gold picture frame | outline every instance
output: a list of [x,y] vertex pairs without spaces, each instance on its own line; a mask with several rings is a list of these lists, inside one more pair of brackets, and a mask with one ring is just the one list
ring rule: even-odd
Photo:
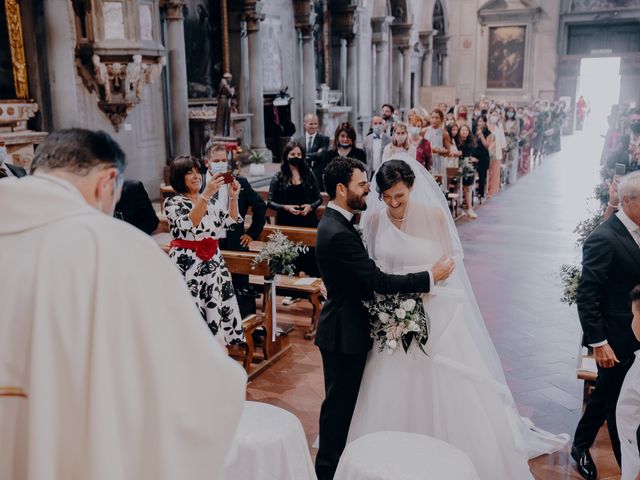
[[15,93],[17,99],[29,99],[29,94],[27,68],[24,47],[21,10],[17,0],[4,0],[5,9],[12,63]]

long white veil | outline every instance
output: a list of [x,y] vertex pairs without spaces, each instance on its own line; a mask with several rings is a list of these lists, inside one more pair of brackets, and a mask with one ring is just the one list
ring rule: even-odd
[[448,349],[439,351],[436,338],[431,359],[447,369],[453,377],[464,378],[480,385],[482,389],[489,389],[502,400],[507,408],[511,426],[518,449],[530,458],[561,449],[568,440],[566,435],[554,435],[536,428],[531,421],[520,416],[510,390],[507,385],[501,362],[490,337],[477,302],[463,262],[463,251],[458,232],[442,191],[429,172],[413,158],[405,154],[395,154],[379,166],[378,171],[387,161],[400,160],[409,165],[416,176],[400,231],[410,237],[403,236],[392,249],[384,243],[399,236],[386,229],[398,229],[387,219],[387,207],[377,189],[377,183],[374,175],[366,208],[361,217],[363,236],[371,257],[385,273],[403,274],[432,268],[432,263],[419,265],[412,259],[426,256],[410,253],[430,250],[434,262],[443,255],[453,256],[456,264],[454,272],[444,284],[433,289],[429,296],[440,299],[451,306],[452,315],[451,322],[463,322],[463,327],[473,340],[461,355],[449,354]]

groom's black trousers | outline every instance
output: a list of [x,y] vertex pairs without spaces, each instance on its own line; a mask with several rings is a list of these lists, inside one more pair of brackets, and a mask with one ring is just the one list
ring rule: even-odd
[[341,455],[344,449],[364,370],[367,354],[347,354],[332,352],[321,349],[325,384],[325,399],[322,404],[320,414],[320,443],[315,466],[318,480],[332,480]]

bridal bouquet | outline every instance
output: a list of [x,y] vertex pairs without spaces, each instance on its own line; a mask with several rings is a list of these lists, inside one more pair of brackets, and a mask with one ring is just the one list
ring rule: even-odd
[[563,264],[561,267],[560,277],[563,285],[563,296],[560,300],[564,303],[566,303],[570,306],[577,302],[577,291],[581,278],[581,269],[579,266],[567,264]]
[[253,262],[256,265],[266,260],[272,273],[292,276],[294,273],[294,267],[293,263],[299,255],[308,251],[308,247],[300,243],[294,243],[280,231],[278,230],[268,236],[268,240]]
[[406,354],[413,341],[425,355],[424,347],[428,341],[430,329],[430,321],[423,304],[421,297],[417,295],[382,295],[376,294],[374,300],[363,302],[372,318],[371,336],[378,344],[379,352],[385,351],[389,354],[393,354],[401,344]]

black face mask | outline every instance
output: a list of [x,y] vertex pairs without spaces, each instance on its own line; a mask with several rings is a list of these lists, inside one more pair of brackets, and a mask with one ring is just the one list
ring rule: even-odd
[[291,166],[295,167],[299,167],[302,164],[303,160],[301,157],[290,157],[288,158],[288,162]]
[[630,124],[630,130],[635,134],[640,134],[640,121],[635,121],[631,123]]

